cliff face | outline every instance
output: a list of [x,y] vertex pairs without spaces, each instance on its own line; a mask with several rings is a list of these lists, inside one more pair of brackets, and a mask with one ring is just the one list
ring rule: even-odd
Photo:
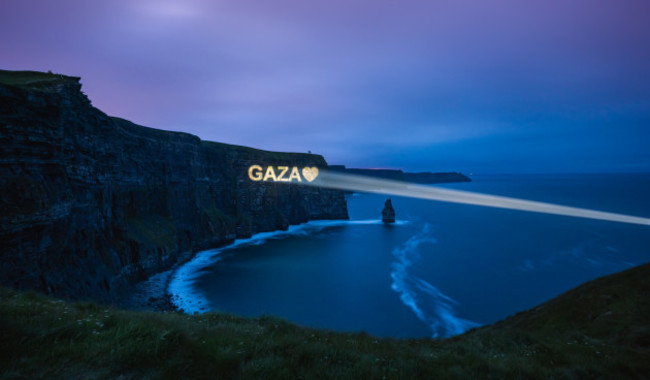
[[119,295],[128,285],[153,273],[169,268],[183,252],[214,247],[257,232],[280,229],[312,219],[347,219],[346,202],[339,191],[280,183],[254,182],[247,178],[247,167],[253,164],[327,167],[325,160],[319,155],[269,152],[243,147],[203,141],[194,135],[146,128],[124,120],[110,117],[92,106],[80,89],[79,78],[51,76],[24,83],[0,84],[0,265],[0,282],[9,286],[38,289],[58,296],[107,300]]

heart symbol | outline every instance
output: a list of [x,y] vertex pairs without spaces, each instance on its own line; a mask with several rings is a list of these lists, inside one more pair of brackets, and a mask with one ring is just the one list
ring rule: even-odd
[[311,182],[316,179],[319,174],[319,171],[317,167],[304,167],[302,170],[302,174],[305,179],[310,182]]

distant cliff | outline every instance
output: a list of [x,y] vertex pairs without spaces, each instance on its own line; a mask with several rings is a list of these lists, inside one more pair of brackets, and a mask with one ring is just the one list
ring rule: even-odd
[[57,296],[111,300],[135,281],[170,267],[183,252],[215,247],[257,232],[284,229],[291,225],[314,219],[344,219],[348,217],[343,193],[339,191],[280,183],[254,182],[247,178],[246,170],[250,164],[271,162],[276,165],[328,167],[320,155],[270,152],[245,147],[202,141],[194,135],[146,128],[121,119],[110,117],[94,107],[82,92],[78,78],[42,73],[0,71],[0,231],[0,282],[9,286],[38,289]]
[[453,172],[435,172],[437,173],[428,172],[410,173],[395,169],[373,169],[347,168],[343,165],[330,165],[328,170],[357,175],[361,175],[379,178],[403,181],[414,183],[423,184],[448,183],[455,182],[469,182],[472,180],[461,173]]

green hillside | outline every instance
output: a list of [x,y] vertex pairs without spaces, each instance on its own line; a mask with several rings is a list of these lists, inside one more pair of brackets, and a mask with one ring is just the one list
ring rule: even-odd
[[401,379],[424,378],[567,378],[650,378],[650,263],[626,271],[587,283],[540,306],[492,325],[469,331],[463,335],[443,340],[421,339],[406,340],[380,339],[364,334],[341,333],[300,327],[279,319],[268,317],[250,319],[217,313],[193,316],[176,313],[135,312],[116,309],[93,303],[71,303],[32,293],[20,292],[4,288],[0,290],[0,373],[1,378],[252,378],[328,378],[339,379],[352,378]]

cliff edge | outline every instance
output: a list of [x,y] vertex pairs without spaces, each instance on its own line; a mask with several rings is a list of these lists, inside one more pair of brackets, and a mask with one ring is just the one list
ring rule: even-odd
[[91,298],[106,301],[116,299],[130,284],[170,267],[182,253],[219,246],[254,233],[286,228],[290,225],[317,219],[344,219],[348,218],[346,203],[340,191],[281,183],[249,181],[246,170],[249,165],[271,162],[276,165],[328,167],[321,155],[271,152],[244,147],[204,141],[193,135],[147,128],[122,119],[110,117],[94,107],[81,89],[79,78],[48,73],[0,71],[0,243],[0,283],[13,287],[35,289],[60,297]]

